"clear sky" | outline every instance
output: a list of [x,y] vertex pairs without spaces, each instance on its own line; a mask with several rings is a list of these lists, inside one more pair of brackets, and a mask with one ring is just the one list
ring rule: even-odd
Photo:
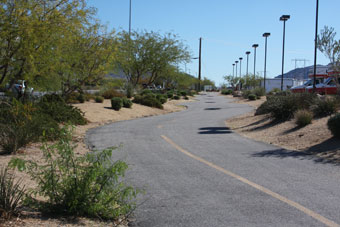
[[[156,31],[162,33],[171,32],[177,34],[189,48],[194,58],[198,56],[199,37],[203,37],[202,46],[202,77],[206,77],[216,82],[216,86],[223,83],[223,76],[233,72],[233,64],[239,57],[243,57],[242,66],[242,74],[246,72],[246,51],[251,51],[249,58],[249,72],[253,73],[254,59],[252,44],[260,44],[256,51],[256,72],[263,74],[264,68],[264,39],[261,34],[269,31],[271,35],[268,39],[267,66],[267,77],[274,77],[281,74],[283,22],[279,21],[279,17],[284,14],[290,15],[291,19],[286,22],[285,73],[295,68],[295,62],[291,59],[307,59],[306,65],[313,65],[314,53],[314,47],[316,0],[240,0],[236,1],[224,0],[132,0],[132,30],[139,30]],[[129,23],[129,0],[88,0],[88,5],[98,8],[97,17],[111,29],[120,30],[128,30]],[[340,40],[340,0],[319,0],[319,31],[326,25],[334,28],[338,33],[336,38]],[[198,72],[198,61],[193,59],[191,63],[181,66],[182,70],[196,76]],[[330,62],[319,51],[317,64],[326,64]],[[304,63],[300,60],[296,66],[303,67]]]

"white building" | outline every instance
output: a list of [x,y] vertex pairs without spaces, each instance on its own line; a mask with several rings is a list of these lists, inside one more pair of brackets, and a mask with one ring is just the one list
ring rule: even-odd
[[[266,92],[269,92],[275,88],[281,89],[281,78],[267,78],[266,81]],[[302,85],[304,81],[303,80],[299,80],[290,78],[284,78],[283,81],[283,90],[286,90],[291,88],[292,87]],[[264,82],[262,79],[261,83],[261,87],[264,87]]]

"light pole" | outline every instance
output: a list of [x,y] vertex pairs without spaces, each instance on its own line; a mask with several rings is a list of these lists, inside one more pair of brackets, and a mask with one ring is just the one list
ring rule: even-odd
[[131,0],[130,0],[129,9],[129,37],[131,37]]
[[247,71],[246,69],[246,75],[248,75],[248,68],[249,54],[252,52],[248,51],[246,52],[247,58],[247,69],[246,67]]
[[288,19],[290,19],[290,15],[283,15],[280,17],[280,21],[283,21],[283,41],[282,56],[282,67],[281,82],[281,92],[283,89],[283,81],[284,65],[284,57],[285,41],[285,24]]
[[[236,73],[235,74],[237,79],[237,65],[238,61],[235,61],[236,67],[235,66],[236,70]],[[237,89],[236,88],[236,90],[237,90]]]
[[233,79],[234,77],[235,64],[231,64],[233,65]]
[[316,3],[316,17],[315,34],[315,40],[314,57],[314,68],[313,72],[314,70],[313,81],[313,93],[315,93],[316,85],[316,71],[317,55],[317,48],[318,42],[317,44],[318,27],[318,12],[319,4],[319,0],[317,0]]
[[252,46],[254,49],[254,76],[253,74],[254,82],[254,88],[255,86],[255,79],[256,65],[256,48],[260,45],[256,44],[253,44]]
[[239,58],[240,62],[240,74],[239,72],[240,78],[239,87],[240,91],[242,87],[241,80],[241,75],[242,77],[241,72],[241,65],[243,58],[241,57]]
[[265,54],[264,69],[264,89],[266,92],[266,67],[267,51],[267,37],[271,36],[270,35],[270,33],[265,33],[264,32],[263,37],[265,37]]

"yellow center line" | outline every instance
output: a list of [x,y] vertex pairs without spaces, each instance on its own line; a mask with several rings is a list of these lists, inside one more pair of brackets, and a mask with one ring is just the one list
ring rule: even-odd
[[293,201],[270,190],[247,179],[229,171],[204,159],[197,156],[189,152],[182,148],[170,139],[167,137],[163,135],[161,135],[162,138],[171,145],[179,151],[188,156],[194,159],[215,169],[240,181],[252,187],[257,189],[262,192],[267,194],[297,209],[310,216],[324,224],[328,226],[333,226],[331,227],[339,226],[338,224],[309,209],[296,202]]

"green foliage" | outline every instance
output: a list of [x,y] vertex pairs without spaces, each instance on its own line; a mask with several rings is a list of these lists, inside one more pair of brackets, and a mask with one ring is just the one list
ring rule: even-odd
[[153,92],[152,91],[148,89],[145,89],[141,91],[140,94],[141,95],[143,96],[149,94],[153,94]]
[[162,103],[158,100],[154,94],[150,93],[142,96],[140,95],[136,95],[134,98],[133,102],[136,103],[147,106],[151,107],[160,108],[158,109],[163,109],[163,107]]
[[7,219],[11,218],[14,215],[18,215],[19,213],[19,209],[22,204],[23,197],[24,197],[26,192],[25,187],[21,186],[22,182],[23,181],[19,180],[15,182],[13,174],[9,173],[7,168],[1,168],[0,171],[0,217]]
[[231,95],[232,94],[232,90],[228,89],[223,89],[225,90],[221,90],[221,94],[226,95]]
[[254,95],[255,94],[257,97],[261,97],[266,95],[265,89],[260,87],[256,88],[252,91]]
[[249,94],[248,97],[249,100],[256,100],[257,98],[258,97],[254,94]]
[[84,103],[85,102],[85,98],[84,94],[80,94],[77,96],[77,100],[81,103]]
[[180,91],[180,95],[184,97],[187,96],[187,92],[185,91]]
[[98,103],[103,103],[104,99],[102,96],[96,96],[95,98],[95,102]]
[[189,99],[186,95],[184,98],[185,100],[189,100]]
[[134,93],[134,88],[133,87],[129,82],[126,87],[126,94],[127,98],[132,98],[132,97]]
[[87,124],[87,120],[84,118],[84,114],[81,110],[66,103],[63,98],[59,95],[55,94],[49,94],[42,97],[42,98],[37,104],[38,109],[41,113],[49,115],[54,120],[59,123],[68,123],[78,125],[83,125]]
[[335,113],[337,109],[338,105],[336,99],[332,98],[326,98],[322,100],[321,99],[316,102],[316,104],[311,107],[313,111],[315,116],[320,117],[328,116]]
[[46,136],[50,139],[54,139],[58,138],[58,134],[59,128],[58,123],[52,119],[50,115],[40,112],[36,106],[31,103],[24,104],[14,99],[13,99],[12,103],[4,102],[0,102],[0,143],[3,149],[2,153],[11,153],[15,152],[20,148],[28,144],[28,143],[38,141],[42,135],[45,130],[46,132]]
[[172,92],[174,91],[168,91],[167,93],[167,97],[171,99],[172,98],[173,98],[174,93]]
[[174,98],[172,99],[179,100],[180,98],[180,96],[176,95],[172,97]]
[[274,95],[281,92],[282,91],[278,88],[274,88],[267,94],[270,95]]
[[300,110],[298,110],[294,115],[296,124],[300,127],[303,127],[311,123],[313,118],[313,113],[311,111],[302,109]]
[[[121,216],[127,214],[136,206],[130,201],[136,197],[137,191],[121,182],[128,165],[121,161],[112,162],[112,148],[101,151],[88,153],[80,156],[76,156],[74,150],[76,146],[72,141],[72,135],[68,127],[63,127],[61,139],[56,143],[51,145],[43,144],[42,148],[43,156],[43,162],[32,160],[27,161],[17,158],[11,159],[10,166],[26,172],[37,184],[37,188],[34,189],[30,199],[30,205],[38,207],[42,210],[54,213],[73,215],[85,216],[104,219],[117,219]],[[37,195],[45,197],[48,201],[44,203],[35,199]]]
[[167,95],[159,94],[156,95],[157,101],[158,99],[161,103],[162,104],[166,103],[167,101]]
[[105,98],[103,99],[111,99],[115,97],[120,97],[120,98],[124,97],[124,94],[121,93],[114,89],[109,89],[111,90],[107,90],[103,92],[101,96]]
[[335,137],[340,138],[340,113],[335,114],[334,116],[330,117],[330,118],[327,123],[328,128]]
[[251,94],[253,94],[251,90],[243,90],[242,92],[242,96],[244,99],[248,99],[248,96]]
[[119,111],[123,106],[123,102],[122,98],[116,97],[115,97],[111,99],[111,105],[112,109],[117,110],[115,111]]
[[122,97],[123,107],[126,108],[131,108],[133,103],[132,102],[131,100],[125,97],[123,99]]

